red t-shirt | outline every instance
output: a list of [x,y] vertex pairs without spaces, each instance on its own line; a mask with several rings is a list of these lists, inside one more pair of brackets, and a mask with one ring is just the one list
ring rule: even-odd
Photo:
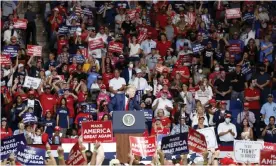
[[[67,104],[66,105],[69,111],[69,118],[74,118],[75,117],[74,104],[75,100],[74,100],[73,96],[69,95],[71,96],[66,97],[66,100]],[[59,103],[62,101],[60,100],[64,97],[60,97],[59,99]]]
[[12,128],[8,128],[7,132],[6,129],[1,127],[0,131],[1,135],[1,139],[3,139],[13,135],[13,133],[11,129]]
[[[255,88],[252,90],[251,88],[247,88],[246,90],[245,88],[245,97],[253,97],[260,96],[260,92],[259,90]],[[257,102],[256,100],[254,101],[247,101],[249,104],[249,109],[252,110],[259,110],[260,108],[260,103],[257,99]]]
[[[60,24],[61,23],[63,18],[61,18],[63,17],[59,15],[55,18],[57,19],[51,24],[51,30],[54,31],[58,28]],[[50,18],[50,21],[51,23],[54,18],[53,14]],[[59,23],[57,22],[61,22]]]
[[80,103],[85,101],[85,93],[83,91],[79,91],[78,96],[78,102]]
[[156,15],[158,16],[157,17],[156,20],[159,21],[160,25],[160,27],[165,28],[167,25],[167,20],[168,16],[165,14],[160,13]]
[[76,71],[77,67],[77,64],[71,64],[68,69],[71,74],[73,72]]
[[213,86],[215,81],[216,80],[218,75],[219,75],[219,72],[214,72],[209,75],[209,81],[210,79]]
[[40,99],[39,97],[43,110],[43,111],[42,115],[44,116],[46,112],[46,110],[50,110],[53,115],[54,111],[54,107],[57,103],[57,97],[51,94],[42,93],[40,96]]
[[162,41],[158,41],[160,42],[157,42],[157,49],[159,52],[159,53],[162,57],[166,56],[167,51],[171,46],[171,42],[169,41],[164,42],[164,44]]
[[58,55],[62,53],[62,49],[64,45],[68,45],[68,40],[58,40],[57,43],[57,47],[58,47],[57,51]]
[[181,77],[181,81],[184,83],[187,83],[189,79],[183,77],[183,75],[186,76],[190,76],[190,72],[188,67],[186,66],[181,66],[183,67],[174,68],[171,75],[172,79],[174,78],[177,73],[180,73]]
[[112,73],[103,73],[103,77],[102,75],[103,79],[103,85],[104,83],[107,89],[109,88],[109,82],[113,77],[114,79],[114,74]]

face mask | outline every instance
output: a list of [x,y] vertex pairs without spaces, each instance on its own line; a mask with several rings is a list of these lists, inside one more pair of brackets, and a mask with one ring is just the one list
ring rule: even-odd
[[131,64],[130,63],[129,68],[133,68],[133,64]]
[[162,95],[162,99],[166,99],[168,97],[166,95]]
[[229,124],[231,120],[230,118],[226,118],[225,121],[228,125]]
[[107,93],[106,92],[105,88],[104,90],[102,90],[103,93]]
[[220,110],[222,111],[220,112],[224,114],[225,112],[225,110]]
[[219,67],[217,67],[216,66],[215,71],[219,71]]
[[202,73],[202,69],[200,69],[197,71],[201,74]]
[[13,28],[12,24],[10,27],[9,25],[9,29],[13,29]]

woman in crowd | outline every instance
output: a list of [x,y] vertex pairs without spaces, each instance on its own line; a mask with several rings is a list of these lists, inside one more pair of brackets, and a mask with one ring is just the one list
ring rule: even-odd
[[1,139],[3,139],[13,135],[12,129],[10,128],[9,127],[7,122],[7,118],[2,118],[1,121],[1,127],[0,131],[1,135]]
[[244,118],[241,124],[242,125],[241,128],[242,132],[241,133],[241,139],[244,140],[253,140],[253,131],[249,124],[248,119],[245,118],[245,120]]

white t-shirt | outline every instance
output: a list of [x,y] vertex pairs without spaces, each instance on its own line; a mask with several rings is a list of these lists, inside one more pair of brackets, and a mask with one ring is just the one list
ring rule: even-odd
[[[119,89],[124,85],[126,85],[126,82],[124,78],[120,77],[118,79],[116,78],[111,79],[109,82],[109,87],[112,87],[114,91],[115,90],[118,90]],[[121,93],[125,93],[123,91],[121,92],[117,92],[120,94]],[[112,96],[114,95],[113,93]]]
[[144,40],[141,44],[141,49],[143,50],[144,54],[148,54],[151,53],[151,49],[154,48],[156,48],[156,42],[152,40]]
[[139,50],[141,48],[140,44],[137,44],[135,45],[131,43],[129,44],[130,50],[130,57],[140,57],[138,56],[140,55],[136,54]]
[[148,87],[148,85],[147,80],[144,78],[140,78],[136,77],[134,80],[130,79],[129,83],[130,85],[134,85],[135,86],[137,90],[146,90],[144,89]]
[[218,132],[216,133],[220,134],[219,133],[228,131],[229,129],[233,129],[231,130],[235,133],[234,137],[231,133],[228,133],[224,135],[219,137],[220,141],[228,142],[233,141],[234,141],[235,137],[236,139],[237,134],[236,127],[235,125],[231,123],[227,124],[224,121],[222,124],[221,122],[218,126],[218,130],[217,128]]
[[161,98],[157,98],[157,100],[156,98],[152,104],[153,107],[157,102],[159,99],[159,103],[157,107],[155,112],[154,110],[154,115],[156,118],[157,114],[158,111],[157,110],[162,109],[164,110],[164,116],[170,117],[168,116],[170,116],[170,112],[164,107],[167,106],[171,108],[173,108],[172,101],[171,101],[167,99],[165,99],[165,100]]
[[108,36],[104,33],[105,34],[97,33],[96,38],[102,38],[103,42],[107,44],[107,40]]
[[[3,41],[4,41],[9,44],[10,42],[11,36],[11,32],[13,32],[9,29],[5,31],[4,32],[4,37]],[[17,39],[18,36],[16,30],[14,30],[13,37],[14,35]]]

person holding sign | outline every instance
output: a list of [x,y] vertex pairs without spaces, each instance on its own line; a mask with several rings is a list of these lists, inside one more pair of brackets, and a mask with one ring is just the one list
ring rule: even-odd
[[267,142],[276,143],[276,131],[275,116],[270,116],[269,121],[269,123],[265,128],[262,133],[263,138],[264,136],[264,141]]
[[230,122],[231,120],[231,114],[226,114],[225,117],[225,122],[219,124],[217,130],[217,131],[219,138],[220,142],[221,140],[221,145],[230,146],[228,145],[233,146],[233,142],[236,137],[237,137],[237,133],[236,126]]

